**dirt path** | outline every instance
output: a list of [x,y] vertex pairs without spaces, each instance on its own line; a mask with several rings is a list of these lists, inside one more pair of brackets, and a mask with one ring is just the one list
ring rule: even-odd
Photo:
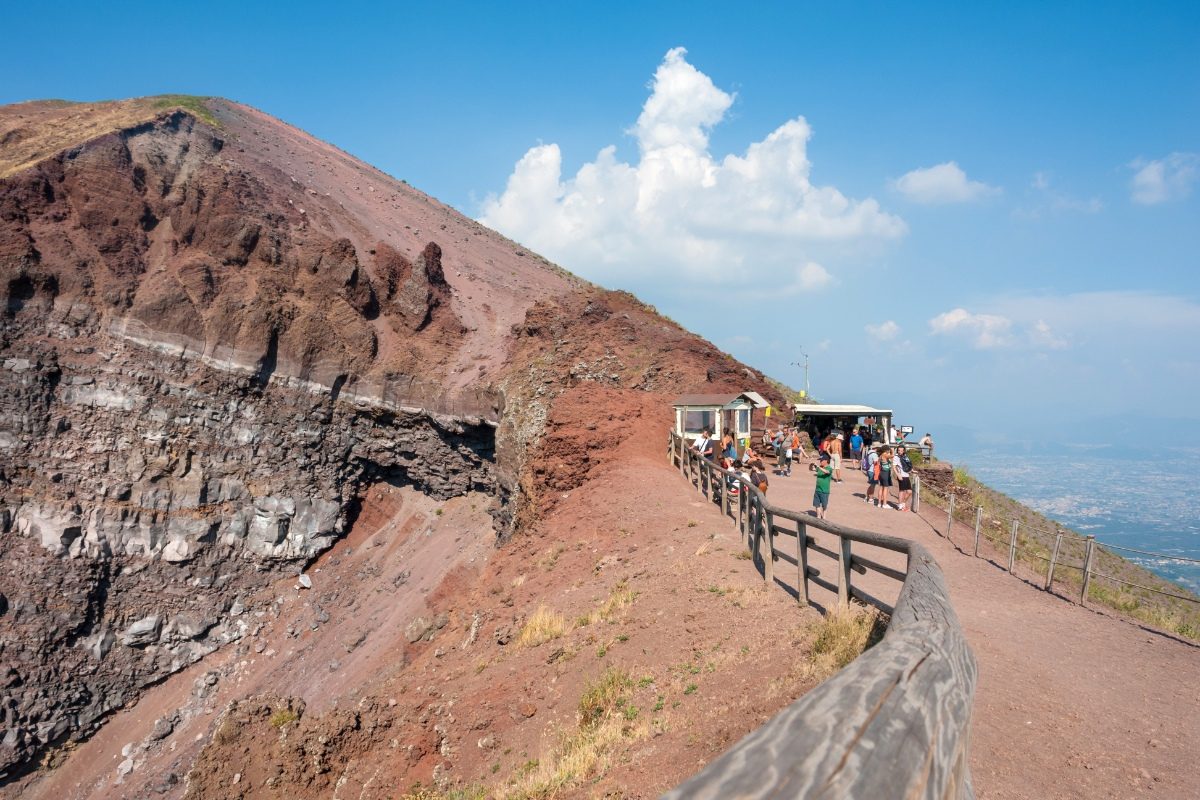
[[[862,473],[847,471],[845,483],[833,485],[829,520],[911,538],[929,547],[946,574],[954,605],[980,666],[971,743],[973,779],[978,798],[1075,798],[1128,797],[1150,792],[1157,797],[1194,798],[1200,790],[1200,648],[1048,594],[997,567],[992,561],[964,553],[943,537],[945,514],[928,506],[919,514],[874,508],[863,501],[866,483]],[[799,510],[810,508],[814,480],[803,464],[789,477],[772,477],[770,493],[772,503]],[[957,525],[951,536],[962,545],[970,540],[971,531]]]

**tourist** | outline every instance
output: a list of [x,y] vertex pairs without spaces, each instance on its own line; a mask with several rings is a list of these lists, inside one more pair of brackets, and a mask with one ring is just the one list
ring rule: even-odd
[[932,459],[933,451],[933,441],[930,433],[927,432],[920,441],[920,445],[924,451],[924,455],[928,458]]
[[781,438],[777,452],[777,468],[776,473],[785,476],[790,476],[793,454],[790,436],[785,434]]
[[879,479],[879,454],[875,449],[870,449],[866,452],[864,470],[866,473],[868,481],[868,485],[865,497],[865,501],[869,504],[873,503]]
[[732,433],[727,430],[722,437],[721,448],[722,456],[730,460],[736,459],[736,442]]
[[880,508],[890,510],[889,499],[890,488],[893,484],[892,475],[893,466],[892,461],[893,452],[891,448],[885,446],[879,454],[878,469],[878,486],[877,493]]
[[841,470],[841,463],[843,454],[844,442],[844,438],[843,434],[838,432],[831,441],[828,453],[831,459],[831,464],[835,482],[842,483]]
[[751,465],[750,482],[757,487],[759,491],[765,494],[768,489],[769,482],[764,463],[760,460],[756,460]]
[[730,497],[737,497],[739,493],[739,487],[736,474],[736,463],[734,459],[726,456],[721,459],[721,468],[732,474],[725,475],[725,487]]
[[701,437],[696,440],[693,447],[701,456],[707,459],[711,459],[713,454],[714,446],[711,429],[705,428],[702,433]]
[[911,475],[913,467],[912,463],[907,454],[907,448],[902,443],[897,449],[897,453],[893,460],[893,474],[897,480],[899,510],[904,511],[912,495]]
[[803,448],[799,429],[794,427],[791,429],[791,445],[793,452],[793,459],[804,459],[808,457]]
[[816,478],[813,505],[815,515],[823,520],[829,503],[830,487],[830,480],[834,473],[834,469],[830,466],[831,456],[827,453],[820,456],[819,463],[810,465],[810,469],[814,471]]
[[854,426],[849,442],[851,450],[852,457],[855,463],[859,463],[861,461],[863,445],[864,441],[858,426]]

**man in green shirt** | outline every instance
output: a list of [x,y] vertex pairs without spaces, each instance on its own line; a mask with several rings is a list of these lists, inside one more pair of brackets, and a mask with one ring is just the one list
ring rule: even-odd
[[830,456],[826,453],[822,453],[818,465],[813,466],[816,477],[816,482],[813,503],[814,510],[818,518],[824,519],[829,501],[831,478],[833,470],[830,466]]

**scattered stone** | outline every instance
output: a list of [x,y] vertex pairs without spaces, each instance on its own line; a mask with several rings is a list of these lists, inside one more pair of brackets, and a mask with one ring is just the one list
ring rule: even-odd
[[161,630],[161,618],[157,615],[151,615],[140,619],[128,626],[121,636],[122,644],[131,647],[144,647],[158,641]]
[[154,742],[160,741],[170,735],[180,720],[177,714],[170,717],[166,717],[160,718],[156,721],[150,734],[149,739]]
[[298,582],[301,587],[305,589],[311,589],[313,584],[311,578],[306,574],[301,574],[298,578]]
[[537,706],[531,703],[526,702],[518,705],[518,712],[525,718],[531,718],[537,713]]

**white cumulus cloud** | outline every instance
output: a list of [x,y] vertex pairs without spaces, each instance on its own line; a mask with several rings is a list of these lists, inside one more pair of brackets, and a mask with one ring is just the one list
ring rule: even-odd
[[1000,193],[1000,189],[988,185],[982,182],[969,180],[966,174],[955,161],[951,161],[930,167],[912,170],[893,182],[895,189],[915,202],[923,204],[946,204],[970,202]]
[[1131,197],[1134,202],[1146,205],[1152,205],[1184,199],[1190,195],[1192,186],[1200,177],[1200,154],[1185,152],[1174,152],[1162,159],[1147,161],[1140,159],[1130,163],[1130,168],[1137,170],[1131,181]]
[[1007,317],[994,314],[972,313],[960,307],[943,313],[930,320],[929,325],[933,334],[966,338],[975,349],[990,349],[1007,346],[1011,343],[1010,333],[1013,322]]
[[901,327],[891,319],[879,324],[869,324],[865,326],[865,330],[870,337],[876,341],[883,342],[893,340],[901,333]]
[[483,204],[481,221],[591,279],[628,286],[671,282],[684,288],[710,289],[723,284],[737,291],[740,275],[756,288],[770,286],[787,291],[812,291],[833,283],[833,275],[817,262],[840,251],[902,236],[907,229],[903,220],[882,210],[875,199],[852,200],[833,187],[813,184],[807,146],[812,131],[804,117],[794,117],[740,153],[717,158],[709,150],[709,131],[724,119],[734,99],[686,60],[684,48],[670,49],[655,72],[650,94],[629,134],[636,139],[639,155],[635,164],[620,160],[615,146],[607,146],[570,176],[563,176],[561,149],[553,143],[534,146],[517,163],[502,194],[489,196]]

